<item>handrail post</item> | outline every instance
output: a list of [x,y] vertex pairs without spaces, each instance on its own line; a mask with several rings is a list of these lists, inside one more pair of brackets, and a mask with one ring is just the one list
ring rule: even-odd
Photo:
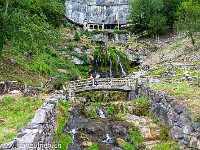
[[76,82],[74,80],[74,89],[76,89]]
[[111,87],[112,85],[112,78],[111,80]]

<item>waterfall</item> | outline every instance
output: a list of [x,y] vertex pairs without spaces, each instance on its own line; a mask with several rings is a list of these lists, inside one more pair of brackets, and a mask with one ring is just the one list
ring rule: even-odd
[[96,57],[95,62],[95,72],[94,70],[95,74],[96,74],[98,70],[98,61]]
[[122,77],[125,77],[126,76],[126,72],[124,70],[120,59],[118,55],[116,53],[116,55],[118,59],[119,64],[122,72]]
[[99,117],[104,118],[106,118],[105,115],[101,109],[97,107],[94,108],[96,109],[99,116]]
[[76,129],[71,129],[69,133],[71,133],[72,139],[72,144],[74,144],[74,137],[75,133],[77,133]]
[[112,62],[110,52],[109,53],[110,65],[110,77],[112,77]]
[[109,124],[108,123],[105,127],[105,131],[106,135],[105,133],[106,137],[106,140],[103,141],[103,143],[112,143],[113,141],[114,140],[110,137],[109,133],[109,129],[108,128]]

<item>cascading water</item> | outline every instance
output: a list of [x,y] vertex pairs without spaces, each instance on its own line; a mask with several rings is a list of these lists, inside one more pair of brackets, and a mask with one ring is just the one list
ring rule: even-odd
[[125,77],[126,76],[126,72],[124,70],[120,59],[118,55],[116,53],[116,57],[117,56],[120,67],[120,68],[122,72],[122,77]]
[[98,61],[96,57],[95,62],[95,66],[94,70],[95,74],[97,73],[98,69]]
[[[100,149],[109,150],[123,150],[124,148],[117,147],[115,143],[115,139],[120,137],[121,138],[127,141],[130,141],[128,129],[122,127],[122,123],[120,126],[120,122],[116,122],[111,119],[111,120],[106,118],[110,116],[105,115],[101,108],[93,106],[87,106],[90,107],[94,107],[96,110],[99,117],[91,119],[89,114],[83,113],[84,111],[84,107],[79,105],[73,106],[72,104],[69,109],[70,113],[70,115],[67,123],[65,129],[64,127],[63,131],[69,134],[72,138],[72,143],[68,145],[68,150],[87,150],[88,148],[87,147],[89,146],[85,146],[84,143],[94,143],[98,145]],[[123,134],[118,135],[118,130],[123,130]]]
[[105,115],[101,109],[97,107],[94,108],[96,109],[99,116],[99,117],[104,118],[106,118]]
[[106,137],[106,140],[102,141],[105,143],[113,143],[113,139],[110,137],[109,130],[108,129],[109,125],[108,123],[105,127],[105,129],[106,135],[105,133]]
[[109,53],[110,65],[110,77],[112,77],[112,62],[110,52]]

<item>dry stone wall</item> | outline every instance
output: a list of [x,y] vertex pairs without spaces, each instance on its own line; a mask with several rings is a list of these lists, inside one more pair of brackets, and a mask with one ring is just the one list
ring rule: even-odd
[[147,79],[138,78],[136,84],[135,92],[137,96],[138,97],[142,97],[144,93],[146,96],[150,101],[150,112],[155,114],[156,117],[162,124],[167,125],[171,127],[170,131],[170,135],[173,139],[177,141],[179,145],[182,149],[185,147],[196,149],[200,150],[200,123],[192,121],[191,113],[187,107],[182,104],[179,104],[178,101],[171,96],[164,93],[154,92],[156,91],[152,90],[151,86],[143,84],[147,82]]
[[18,132],[18,133],[17,137],[13,139],[13,141],[4,144],[0,146],[0,150],[5,150],[9,149],[14,150],[27,150],[34,149],[38,150],[49,149],[56,147],[58,145],[52,145],[52,143],[54,139],[54,131],[56,124],[55,116],[56,116],[58,105],[58,100],[59,98],[64,101],[66,100],[65,96],[63,96],[63,92],[61,91],[62,92],[58,92],[53,96],[49,97],[41,106],[36,112],[34,118],[30,121],[32,122],[28,123],[26,127],[22,127]]

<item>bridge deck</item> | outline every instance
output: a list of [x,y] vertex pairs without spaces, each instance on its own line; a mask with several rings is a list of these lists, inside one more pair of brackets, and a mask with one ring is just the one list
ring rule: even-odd
[[91,79],[84,79],[75,81],[71,81],[67,82],[66,83],[67,90],[72,90],[76,93],[86,92],[89,91],[94,90],[99,91],[103,90],[118,91],[130,91],[135,84],[135,78],[99,78],[97,86],[95,82],[95,78],[91,84]]

